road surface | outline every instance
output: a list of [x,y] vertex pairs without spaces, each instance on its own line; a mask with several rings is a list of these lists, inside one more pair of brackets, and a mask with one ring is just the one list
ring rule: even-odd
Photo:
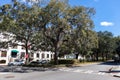
[[112,73],[108,73],[108,69],[112,67],[113,66],[118,66],[113,63],[102,63],[100,64],[93,64],[80,67],[63,68],[59,68],[49,69],[45,71],[36,71],[24,73],[15,72],[13,73],[14,72],[2,73],[0,75],[0,80],[120,80],[120,78],[114,77],[113,78]]

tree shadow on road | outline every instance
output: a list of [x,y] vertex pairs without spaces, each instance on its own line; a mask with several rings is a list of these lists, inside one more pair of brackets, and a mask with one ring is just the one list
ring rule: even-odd
[[100,71],[98,72],[107,73],[120,73],[120,70],[115,70],[109,71],[110,70],[106,71]]
[[108,61],[109,62],[104,62],[97,65],[108,65],[113,66],[106,71],[100,71],[98,72],[111,73],[120,73],[120,67],[119,69],[120,63],[120,62]]
[[106,62],[104,62],[97,65],[111,65],[116,66],[120,65],[120,62],[108,61]]

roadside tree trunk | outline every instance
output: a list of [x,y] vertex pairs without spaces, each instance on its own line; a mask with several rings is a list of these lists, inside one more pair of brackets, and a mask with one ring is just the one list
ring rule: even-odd
[[26,59],[25,64],[28,64],[29,62],[29,58],[28,45],[28,41],[26,41],[25,46],[26,51],[25,56]]
[[79,54],[74,54],[76,55],[76,59],[78,59]]
[[96,54],[96,61],[98,61],[98,51]]
[[55,47],[55,51],[54,58],[54,64],[57,65],[58,65],[58,53],[57,49],[58,51],[57,47]]
[[104,53],[102,53],[102,61],[104,61]]

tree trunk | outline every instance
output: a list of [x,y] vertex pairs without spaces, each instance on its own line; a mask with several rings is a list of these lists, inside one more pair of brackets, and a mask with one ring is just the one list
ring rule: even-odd
[[55,51],[54,60],[54,64],[57,65],[58,65],[58,50],[56,45],[55,47]]
[[120,53],[118,54],[119,60],[120,63]]
[[106,53],[106,62],[108,59],[108,53]]
[[54,60],[54,64],[57,65],[58,65],[58,60],[57,53],[55,51]]
[[102,53],[102,61],[104,61],[104,53]]
[[26,62],[24,63],[28,64],[29,62],[29,56],[28,49],[28,45],[27,41],[25,45],[26,51],[26,56],[25,54]]
[[79,54],[74,54],[76,55],[76,59],[78,59]]
[[98,61],[98,51],[96,54],[96,61]]

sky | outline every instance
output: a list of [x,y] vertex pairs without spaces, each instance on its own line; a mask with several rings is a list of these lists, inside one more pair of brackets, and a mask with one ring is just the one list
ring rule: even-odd
[[[95,27],[94,30],[98,32],[99,31],[107,31],[112,32],[114,36],[119,36],[120,34],[120,11],[119,7],[120,3],[120,0],[69,0],[70,5],[75,6],[81,6],[90,7],[95,9],[96,13],[92,18],[94,22]],[[11,0],[0,0],[0,5],[7,4],[5,3],[10,3]]]
[[94,30],[98,32],[99,31],[107,31],[112,32],[114,36],[119,36],[120,34],[120,7],[119,9],[120,3],[119,5],[120,1],[120,0],[70,0],[70,2],[73,6],[77,6],[82,5],[86,7],[90,7],[95,9],[96,11],[95,17],[94,15],[93,18],[92,18],[94,22],[95,26]]

